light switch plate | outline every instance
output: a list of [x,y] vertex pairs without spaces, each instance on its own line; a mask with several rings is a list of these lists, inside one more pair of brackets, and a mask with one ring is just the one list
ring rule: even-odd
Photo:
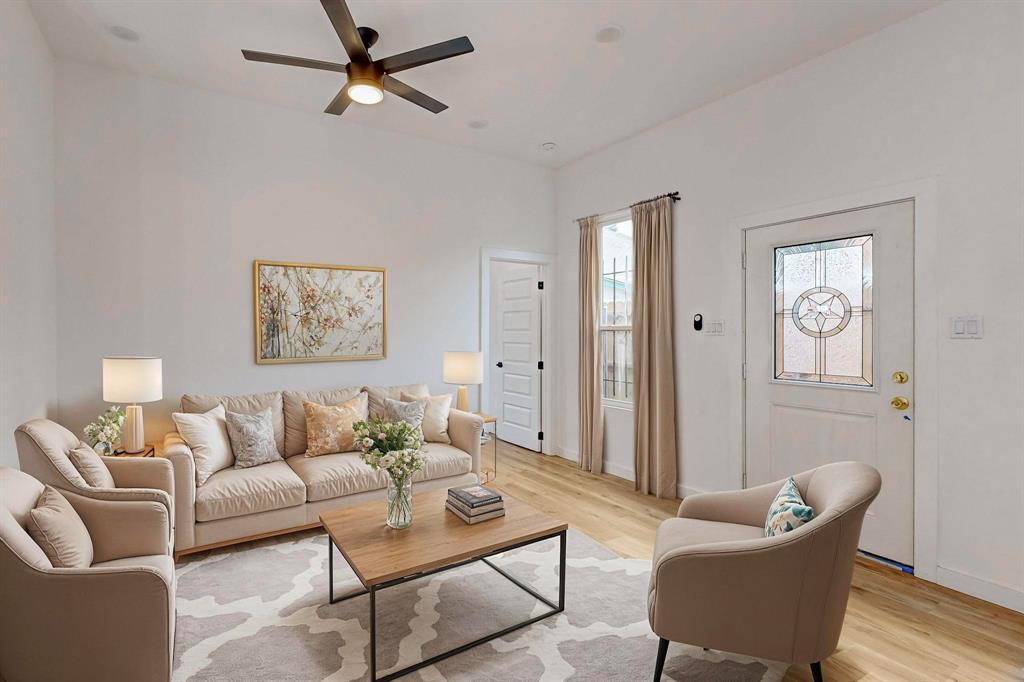
[[725,336],[724,325],[724,320],[711,320],[704,322],[704,334],[712,336]]
[[962,316],[955,316],[950,318],[950,338],[955,339],[980,339],[984,337],[984,320],[983,316],[977,315],[966,315]]

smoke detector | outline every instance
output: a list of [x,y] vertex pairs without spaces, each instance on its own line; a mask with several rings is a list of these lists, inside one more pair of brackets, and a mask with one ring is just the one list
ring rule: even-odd
[[558,145],[554,142],[545,142],[541,144],[541,147],[544,151],[549,152],[554,151]]

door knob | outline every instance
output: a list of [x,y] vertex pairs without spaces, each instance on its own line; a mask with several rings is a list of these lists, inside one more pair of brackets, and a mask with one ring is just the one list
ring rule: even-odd
[[895,371],[892,375],[892,381],[897,384],[906,384],[909,380],[909,376],[907,372],[901,371]]
[[503,362],[500,361],[496,363],[496,365],[498,368],[502,368],[503,366]]
[[891,399],[890,403],[893,408],[899,410],[905,410],[910,406],[910,401],[906,398],[902,396],[896,396]]

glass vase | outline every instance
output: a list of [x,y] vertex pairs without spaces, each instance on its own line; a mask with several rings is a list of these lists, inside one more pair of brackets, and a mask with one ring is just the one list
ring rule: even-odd
[[412,484],[411,477],[398,481],[388,475],[387,504],[387,510],[386,523],[389,528],[400,529],[408,528],[412,522]]

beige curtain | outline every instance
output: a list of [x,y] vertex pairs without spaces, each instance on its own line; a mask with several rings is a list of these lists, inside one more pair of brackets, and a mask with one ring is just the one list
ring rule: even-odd
[[634,238],[633,356],[635,489],[646,494],[652,493],[660,498],[675,498],[677,494],[676,426],[673,330],[672,200],[667,197],[632,207]]
[[603,455],[603,420],[601,400],[599,340],[598,336],[601,299],[600,278],[600,232],[597,215],[578,220],[580,229],[579,250],[579,462],[582,469],[601,474]]

